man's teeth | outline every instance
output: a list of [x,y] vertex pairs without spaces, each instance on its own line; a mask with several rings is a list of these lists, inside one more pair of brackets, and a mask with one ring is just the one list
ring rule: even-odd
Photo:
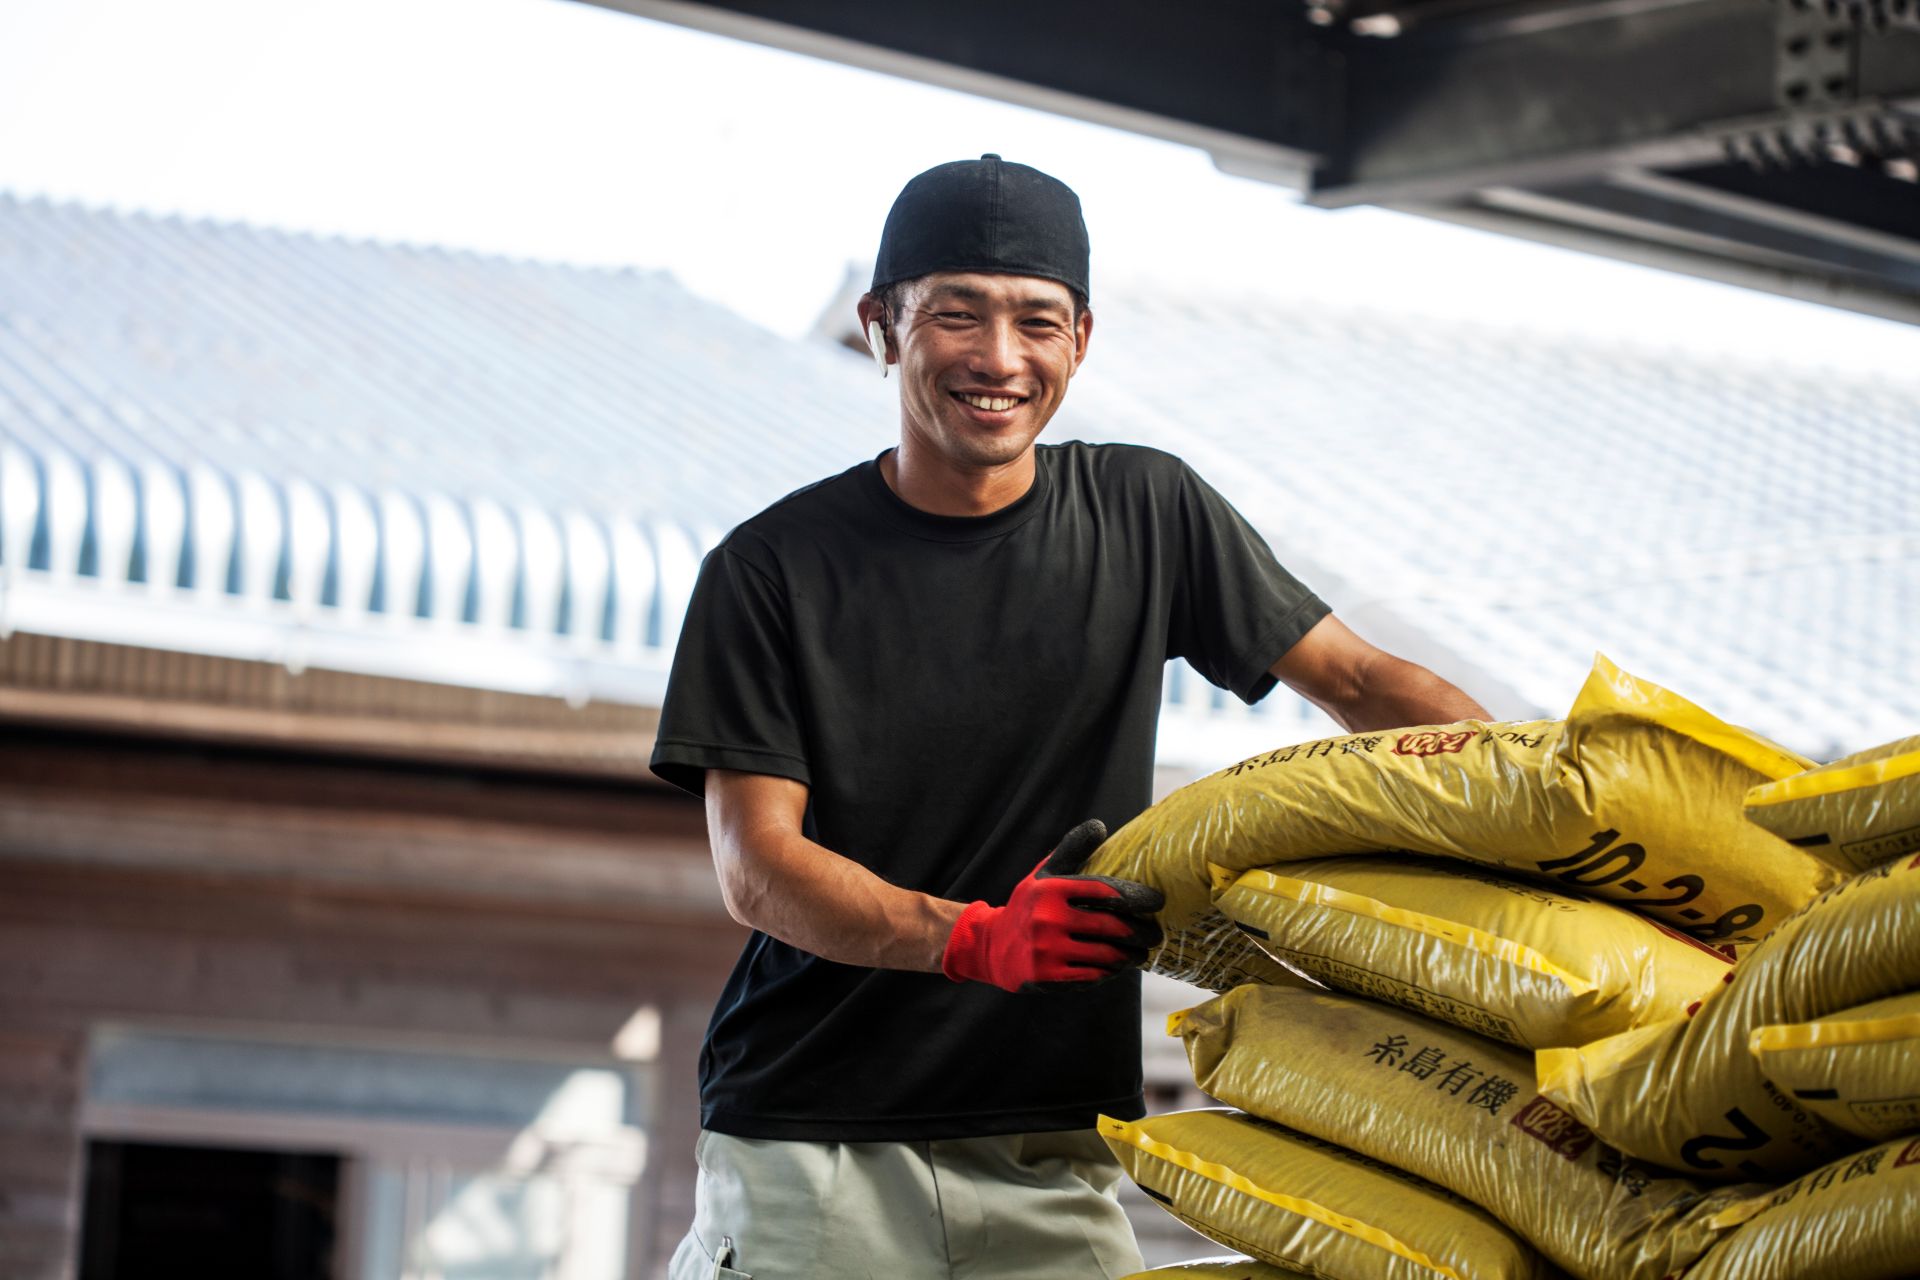
[[987,411],[1005,411],[1020,403],[1022,399],[1015,397],[990,397],[957,392],[959,398],[970,405]]

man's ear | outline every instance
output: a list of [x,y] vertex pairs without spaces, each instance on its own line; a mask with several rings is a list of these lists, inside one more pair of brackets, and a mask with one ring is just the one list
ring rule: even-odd
[[1075,327],[1076,351],[1073,370],[1077,372],[1080,366],[1086,360],[1093,324],[1093,314],[1090,308],[1083,309]]
[[860,298],[856,305],[862,336],[879,369],[882,378],[887,376],[889,366],[897,356],[891,326],[891,318],[884,303],[872,293],[867,293]]

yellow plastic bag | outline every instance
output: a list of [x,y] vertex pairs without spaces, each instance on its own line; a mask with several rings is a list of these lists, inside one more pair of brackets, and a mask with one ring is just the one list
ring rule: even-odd
[[1920,992],[1912,992],[1837,1012],[1812,1022],[1759,1027],[1750,1034],[1748,1045],[1764,1077],[1803,1106],[1844,1131],[1875,1142],[1920,1130]]
[[1535,1280],[1545,1274],[1547,1264],[1484,1211],[1433,1185],[1338,1147],[1241,1113],[1213,1109],[1173,1113],[1130,1122],[1100,1117],[1098,1130],[1133,1181],[1183,1222],[1208,1237],[1269,1263],[1339,1280],[1435,1280]]
[[1902,1139],[1841,1158],[1775,1192],[1758,1195],[1719,1214],[1720,1224],[1737,1227],[1685,1274],[1686,1280],[1776,1280],[1785,1276],[1841,1280],[1906,1280],[1920,1272],[1920,1140]]
[[1184,1039],[1197,1084],[1217,1099],[1405,1170],[1447,1188],[1484,1208],[1556,1264],[1587,1280],[1664,1280],[1698,1257],[1721,1233],[1708,1222],[1718,1210],[1753,1193],[1753,1187],[1707,1189],[1690,1180],[1661,1176],[1599,1142],[1593,1133],[1533,1090],[1529,1055],[1443,1023],[1343,995],[1248,985],[1174,1017],[1169,1029]]
[[1174,1264],[1132,1274],[1121,1280],[1292,1280],[1296,1277],[1306,1277],[1307,1273],[1281,1268],[1256,1260],[1223,1256]]
[[1328,858],[1244,872],[1217,871],[1215,904],[1272,956],[1331,986],[1382,1000],[1527,1048],[1580,1044],[1630,1028],[1681,1016],[1722,983],[1731,962],[1721,952],[1609,903],[1500,876],[1470,865],[1401,855]]
[[1771,1025],[1809,1022],[1857,1005],[1920,988],[1920,861],[1919,857],[1858,875],[1784,923],[1733,968],[1728,983],[1690,1019],[1629,1031],[1580,1048],[1544,1049],[1536,1056],[1540,1089],[1611,1143],[1642,1159],[1716,1178],[1744,1177],[1779,1181],[1824,1163],[1858,1144],[1857,1139],[1832,1126],[1766,1079],[1748,1046],[1755,1029]]
[[1748,819],[1792,843],[1859,871],[1920,849],[1920,737],[1910,737],[1851,755],[1820,768],[1751,789],[1744,802]]
[[1218,989],[1222,955],[1251,949],[1211,906],[1209,862],[1237,871],[1332,854],[1408,852],[1438,855],[1550,878],[1584,893],[1633,906],[1690,935],[1716,945],[1756,940],[1787,914],[1842,878],[1842,872],[1743,820],[1739,802],[1754,785],[1803,772],[1812,763],[1619,670],[1601,656],[1565,721],[1460,724],[1347,736],[1283,748],[1236,764],[1173,793],[1115,833],[1090,859],[1089,872],[1151,883],[1168,897],[1160,920],[1167,939],[1151,961],[1158,972]]

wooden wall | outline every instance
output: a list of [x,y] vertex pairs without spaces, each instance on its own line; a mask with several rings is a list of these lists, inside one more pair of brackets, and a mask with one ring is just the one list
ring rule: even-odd
[[102,1022],[316,1031],[602,1053],[638,1006],[655,1004],[663,1019],[650,1164],[638,1201],[636,1277],[656,1276],[691,1214],[697,1108],[694,1063],[708,1011],[744,936],[718,902],[697,804],[647,787],[399,766],[0,727],[0,1280],[62,1280],[76,1265],[86,1034]]

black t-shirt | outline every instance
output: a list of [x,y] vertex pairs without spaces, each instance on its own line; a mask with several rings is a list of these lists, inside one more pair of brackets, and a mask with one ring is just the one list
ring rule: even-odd
[[[1249,523],[1177,458],[1146,448],[1073,442],[1039,447],[1034,485],[1015,503],[984,517],[935,516],[904,503],[870,461],[793,494],[738,527],[705,559],[676,650],[651,767],[664,779],[699,794],[707,767],[777,775],[808,784],[807,835],[896,885],[949,899],[999,904],[1070,827],[1095,816],[1115,830],[1148,804],[1164,664],[1176,655],[1250,703],[1273,687],[1268,669],[1328,608],[1282,568]],[[922,1140],[1091,1127],[1099,1111],[1130,1119],[1142,1115],[1138,976],[1070,992],[1018,994],[929,974],[835,964],[754,932],[713,1014],[701,1060],[702,1125],[734,1136],[825,1141]]]

